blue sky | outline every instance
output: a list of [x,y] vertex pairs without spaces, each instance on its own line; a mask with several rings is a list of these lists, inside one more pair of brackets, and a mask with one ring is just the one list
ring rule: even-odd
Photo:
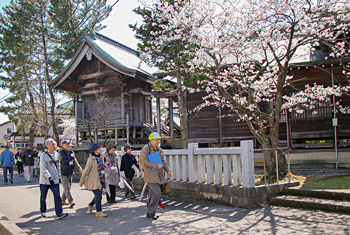
[[[137,41],[133,34],[132,30],[128,26],[129,24],[133,24],[137,22],[141,22],[141,18],[136,15],[131,11],[141,4],[136,0],[120,0],[114,7],[108,18],[101,23],[107,27],[99,32],[123,44],[133,48],[137,49]],[[10,3],[10,0],[0,0],[0,11],[2,14],[2,8]],[[0,123],[8,121],[7,116],[0,113]],[[0,89],[0,99],[9,93],[7,91]],[[114,0],[108,0],[108,4],[111,5],[116,1]]]

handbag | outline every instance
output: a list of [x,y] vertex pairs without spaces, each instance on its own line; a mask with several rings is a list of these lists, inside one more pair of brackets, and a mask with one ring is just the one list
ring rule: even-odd
[[125,184],[124,184],[123,180],[120,180],[120,182],[118,184],[119,187],[123,189],[125,188]]
[[165,193],[169,193],[171,190],[169,182],[165,182],[162,186],[162,192]]

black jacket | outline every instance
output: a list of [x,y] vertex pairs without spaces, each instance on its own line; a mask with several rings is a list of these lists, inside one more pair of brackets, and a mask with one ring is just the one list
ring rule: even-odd
[[[60,155],[61,171],[61,175],[65,175],[68,176],[73,174],[74,166],[75,157],[73,151],[71,151],[69,152],[62,148],[59,153]],[[70,160],[72,163],[72,165],[69,164]]]
[[122,156],[122,159],[121,164],[120,171],[124,171],[125,173],[126,178],[132,179],[134,175],[135,171],[132,167],[132,166],[134,163],[139,170],[139,165],[134,155],[126,153]]
[[23,151],[22,157],[22,161],[25,166],[34,166],[34,157],[36,157],[36,155],[34,151],[30,149],[31,150],[27,150]]
[[17,165],[23,165],[22,160],[22,152],[19,153],[18,151],[15,155],[15,159],[17,160]]

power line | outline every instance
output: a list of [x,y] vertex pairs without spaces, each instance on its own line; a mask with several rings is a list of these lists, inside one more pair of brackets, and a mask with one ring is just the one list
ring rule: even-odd
[[5,98],[11,94],[12,93],[8,93],[8,94],[0,98],[0,102],[3,102]]
[[[85,32],[90,29],[86,29],[83,34],[70,45],[59,57],[62,58],[69,50],[70,49],[83,37],[84,37]],[[80,29],[86,23],[89,18],[86,18],[83,23],[77,28],[74,31],[67,40],[63,43],[61,45],[66,43],[69,41],[76,31]],[[12,93],[8,93],[8,94],[0,98],[0,102],[2,102],[4,101],[6,97],[7,97]],[[113,8],[119,1],[120,0],[116,0],[111,6],[111,11],[109,11],[109,13],[111,12]],[[97,23],[107,14],[107,10],[103,15],[101,15],[97,21]],[[99,9],[102,5],[102,2],[99,6],[91,15],[95,14]],[[57,60],[53,62],[48,65],[51,66],[60,60]]]

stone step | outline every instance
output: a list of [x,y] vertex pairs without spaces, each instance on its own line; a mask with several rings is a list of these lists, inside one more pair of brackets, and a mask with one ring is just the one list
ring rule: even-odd
[[305,189],[289,188],[285,188],[283,192],[285,196],[286,195],[289,195],[300,196],[317,198],[324,199],[338,200],[345,201],[343,200],[350,201],[350,190],[342,190],[322,189]]
[[318,210],[337,212],[350,214],[350,202],[348,201],[341,201],[337,200],[325,199],[316,198],[300,196],[287,195],[283,195],[281,196],[277,196],[268,198],[271,205],[283,206],[299,208]]

